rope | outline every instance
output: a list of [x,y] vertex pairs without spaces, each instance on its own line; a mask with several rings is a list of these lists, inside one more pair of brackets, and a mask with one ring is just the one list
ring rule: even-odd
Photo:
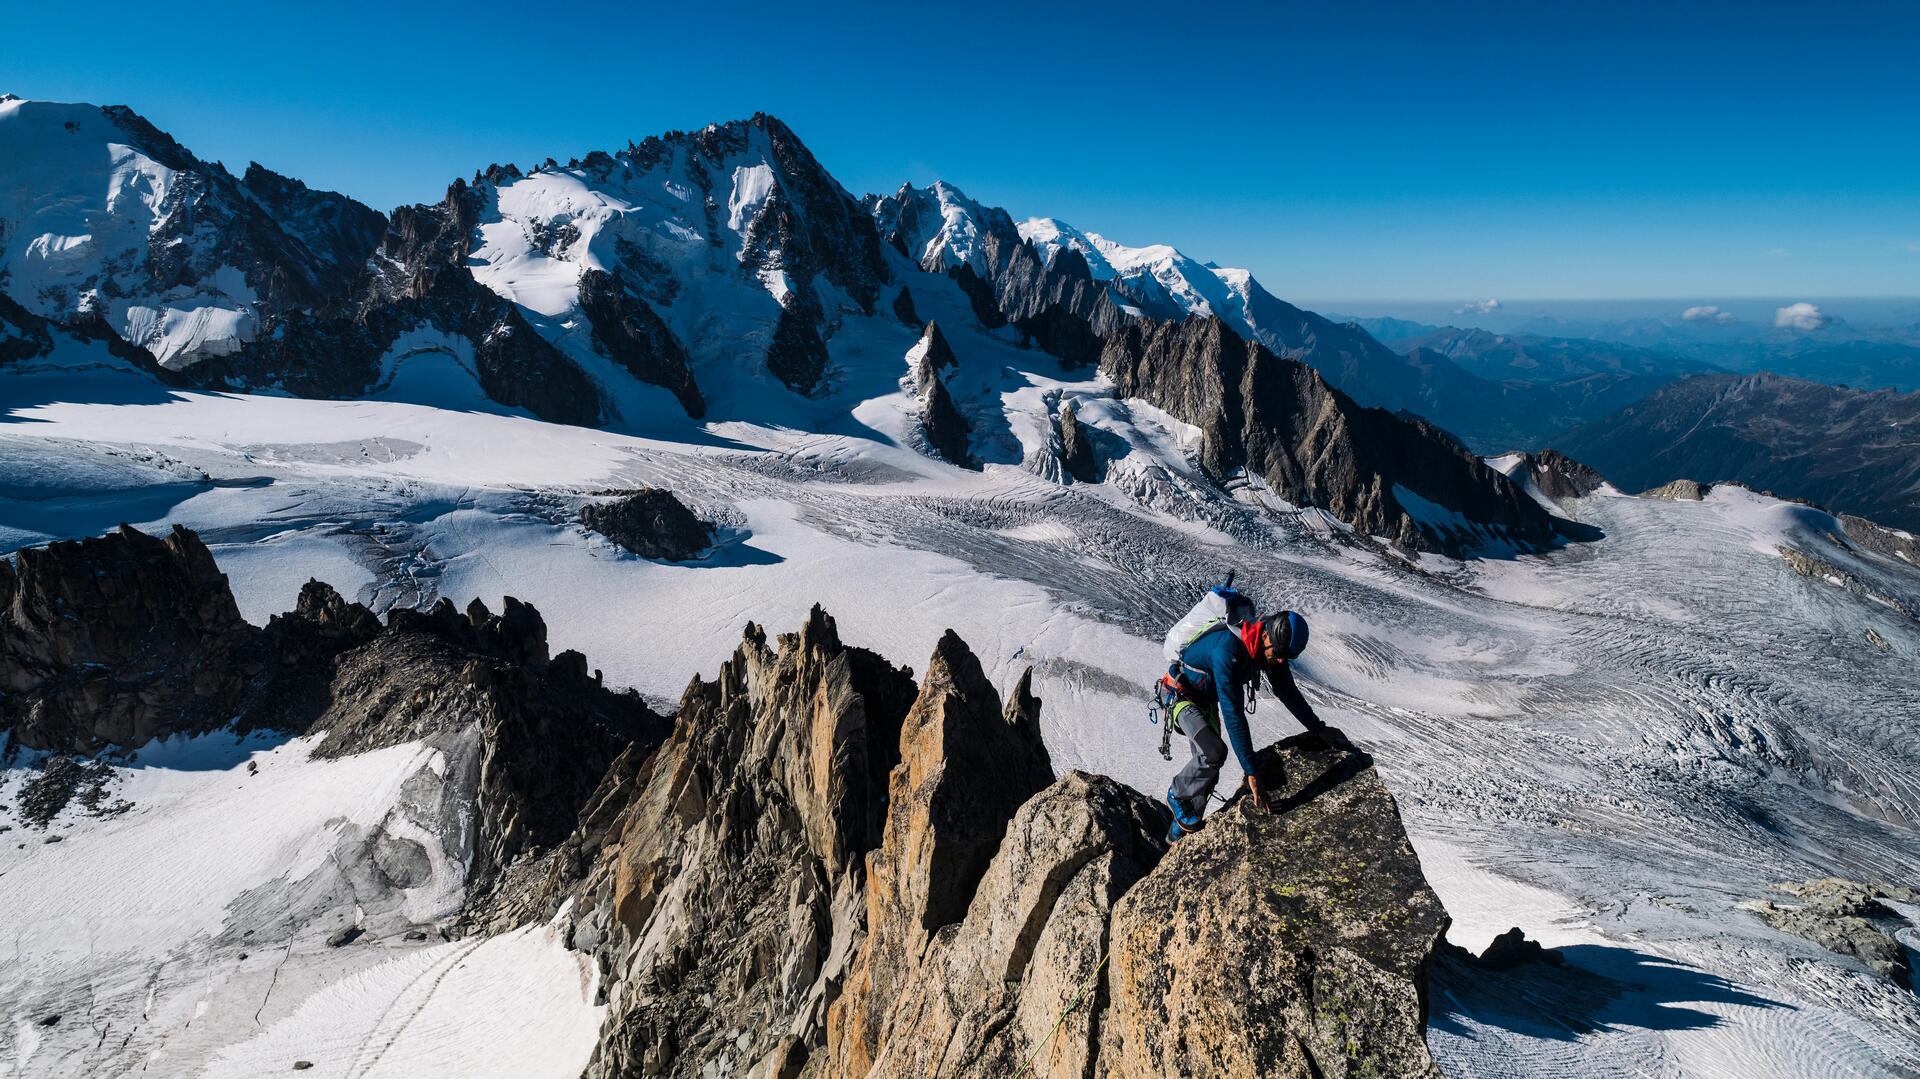
[[1054,1038],[1067,1016],[1078,1006],[1087,989],[1107,963],[1109,952],[1105,948],[1099,962],[1091,973],[1080,985],[1074,996],[1060,1013],[1046,1038],[1040,1044],[1017,1075],[1016,1079],[1031,1074],[1034,1064]]

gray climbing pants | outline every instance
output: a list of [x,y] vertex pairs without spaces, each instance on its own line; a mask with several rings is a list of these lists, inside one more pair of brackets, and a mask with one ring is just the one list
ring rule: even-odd
[[1177,729],[1190,740],[1191,758],[1175,777],[1170,788],[1172,794],[1194,818],[1204,816],[1208,798],[1215,788],[1228,751],[1217,725],[1217,708],[1196,703],[1178,708]]

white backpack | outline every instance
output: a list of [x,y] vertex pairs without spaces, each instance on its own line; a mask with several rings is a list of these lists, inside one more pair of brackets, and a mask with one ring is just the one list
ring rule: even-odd
[[1170,665],[1178,663],[1189,645],[1219,625],[1234,627],[1255,615],[1256,609],[1252,600],[1232,588],[1230,583],[1211,588],[1190,611],[1173,625],[1163,641],[1163,656]]

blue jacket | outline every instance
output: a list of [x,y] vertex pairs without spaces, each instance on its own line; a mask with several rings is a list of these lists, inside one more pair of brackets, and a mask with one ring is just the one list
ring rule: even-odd
[[[1187,647],[1177,668],[1182,682],[1194,701],[1215,703],[1226,740],[1231,747],[1243,772],[1253,773],[1253,753],[1248,726],[1242,703],[1244,688],[1257,683],[1262,669],[1248,653],[1237,632],[1226,626],[1206,633]],[[1268,671],[1269,684],[1274,694],[1307,730],[1317,730],[1324,726],[1298,689],[1288,664]]]

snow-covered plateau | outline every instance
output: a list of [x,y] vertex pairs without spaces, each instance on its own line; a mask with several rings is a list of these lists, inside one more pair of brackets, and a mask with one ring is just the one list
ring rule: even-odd
[[[1827,512],[1724,485],[1696,500],[1635,497],[1605,485],[1568,499],[1513,477],[1533,502],[1587,527],[1583,538],[1532,551],[1480,537],[1475,523],[1407,489],[1402,501],[1423,526],[1475,534],[1464,558],[1389,546],[1243,472],[1224,483],[1203,469],[1200,428],[977,317],[978,300],[939,265],[965,266],[979,235],[964,208],[942,210],[920,251],[885,250],[884,298],[862,306],[811,258],[765,253],[777,215],[786,234],[819,225],[751,141],[726,148],[726,171],[640,171],[590,185],[579,170],[547,170],[488,186],[468,265],[474,278],[592,376],[612,407],[602,428],[548,422],[492,391],[470,335],[425,321],[382,343],[368,393],[339,400],[166,384],[93,340],[55,330],[52,347],[0,367],[0,552],[100,534],[123,522],[156,535],[183,524],[207,542],[247,622],[263,626],[317,577],[376,612],[516,598],[539,609],[554,651],[577,649],[606,681],[667,712],[693,677],[714,678],[748,622],[787,632],[823,605],[846,642],[917,667],[952,628],[1005,697],[1030,667],[1053,769],[1105,774],[1157,799],[1172,773],[1146,712],[1164,630],[1228,572],[1266,608],[1303,611],[1314,627],[1299,679],[1316,709],[1375,757],[1458,944],[1476,952],[1514,925],[1565,960],[1498,971],[1446,959],[1433,972],[1427,1041],[1448,1076],[1920,1077],[1920,1000],[1913,989],[1757,916],[1779,884],[1827,878],[1920,887],[1920,570],[1861,545]],[[573,1077],[587,1067],[606,1010],[598,971],[553,923],[449,935],[475,860],[465,750],[443,733],[344,757],[316,754],[313,738],[219,729],[100,753],[99,791],[39,821],[27,803],[49,754],[7,743],[0,795],[0,1076],[334,1076]],[[657,297],[709,407],[700,417],[606,358],[581,311],[583,276],[646,250]],[[109,322],[171,368],[239,346],[256,331],[242,284],[219,277],[173,295],[114,299]],[[1037,219],[1020,228],[1029,243],[1080,249],[1099,280],[1155,281],[1173,306],[1235,318],[1236,275]],[[637,488],[666,488],[715,527],[713,547],[684,563],[641,558],[580,523],[582,502]],[[9,291],[31,288],[46,316],[124,263],[125,238],[72,220],[10,247]],[[769,376],[761,355],[799,296],[817,307],[826,363],[808,393]],[[170,170],[132,153],[96,167],[86,190],[164,213]],[[944,460],[928,442],[923,367],[965,420],[966,462]],[[1096,463],[1091,479],[1074,477],[1060,417],[1068,404]],[[1257,745],[1300,729],[1266,698],[1251,720]],[[370,871],[376,835],[406,837],[406,871]],[[1911,968],[1920,910],[1896,902]],[[933,320],[953,362],[928,369]],[[43,220],[82,205],[54,187]],[[914,318],[887,310],[904,286]],[[1492,461],[1496,483],[1523,458]]]

